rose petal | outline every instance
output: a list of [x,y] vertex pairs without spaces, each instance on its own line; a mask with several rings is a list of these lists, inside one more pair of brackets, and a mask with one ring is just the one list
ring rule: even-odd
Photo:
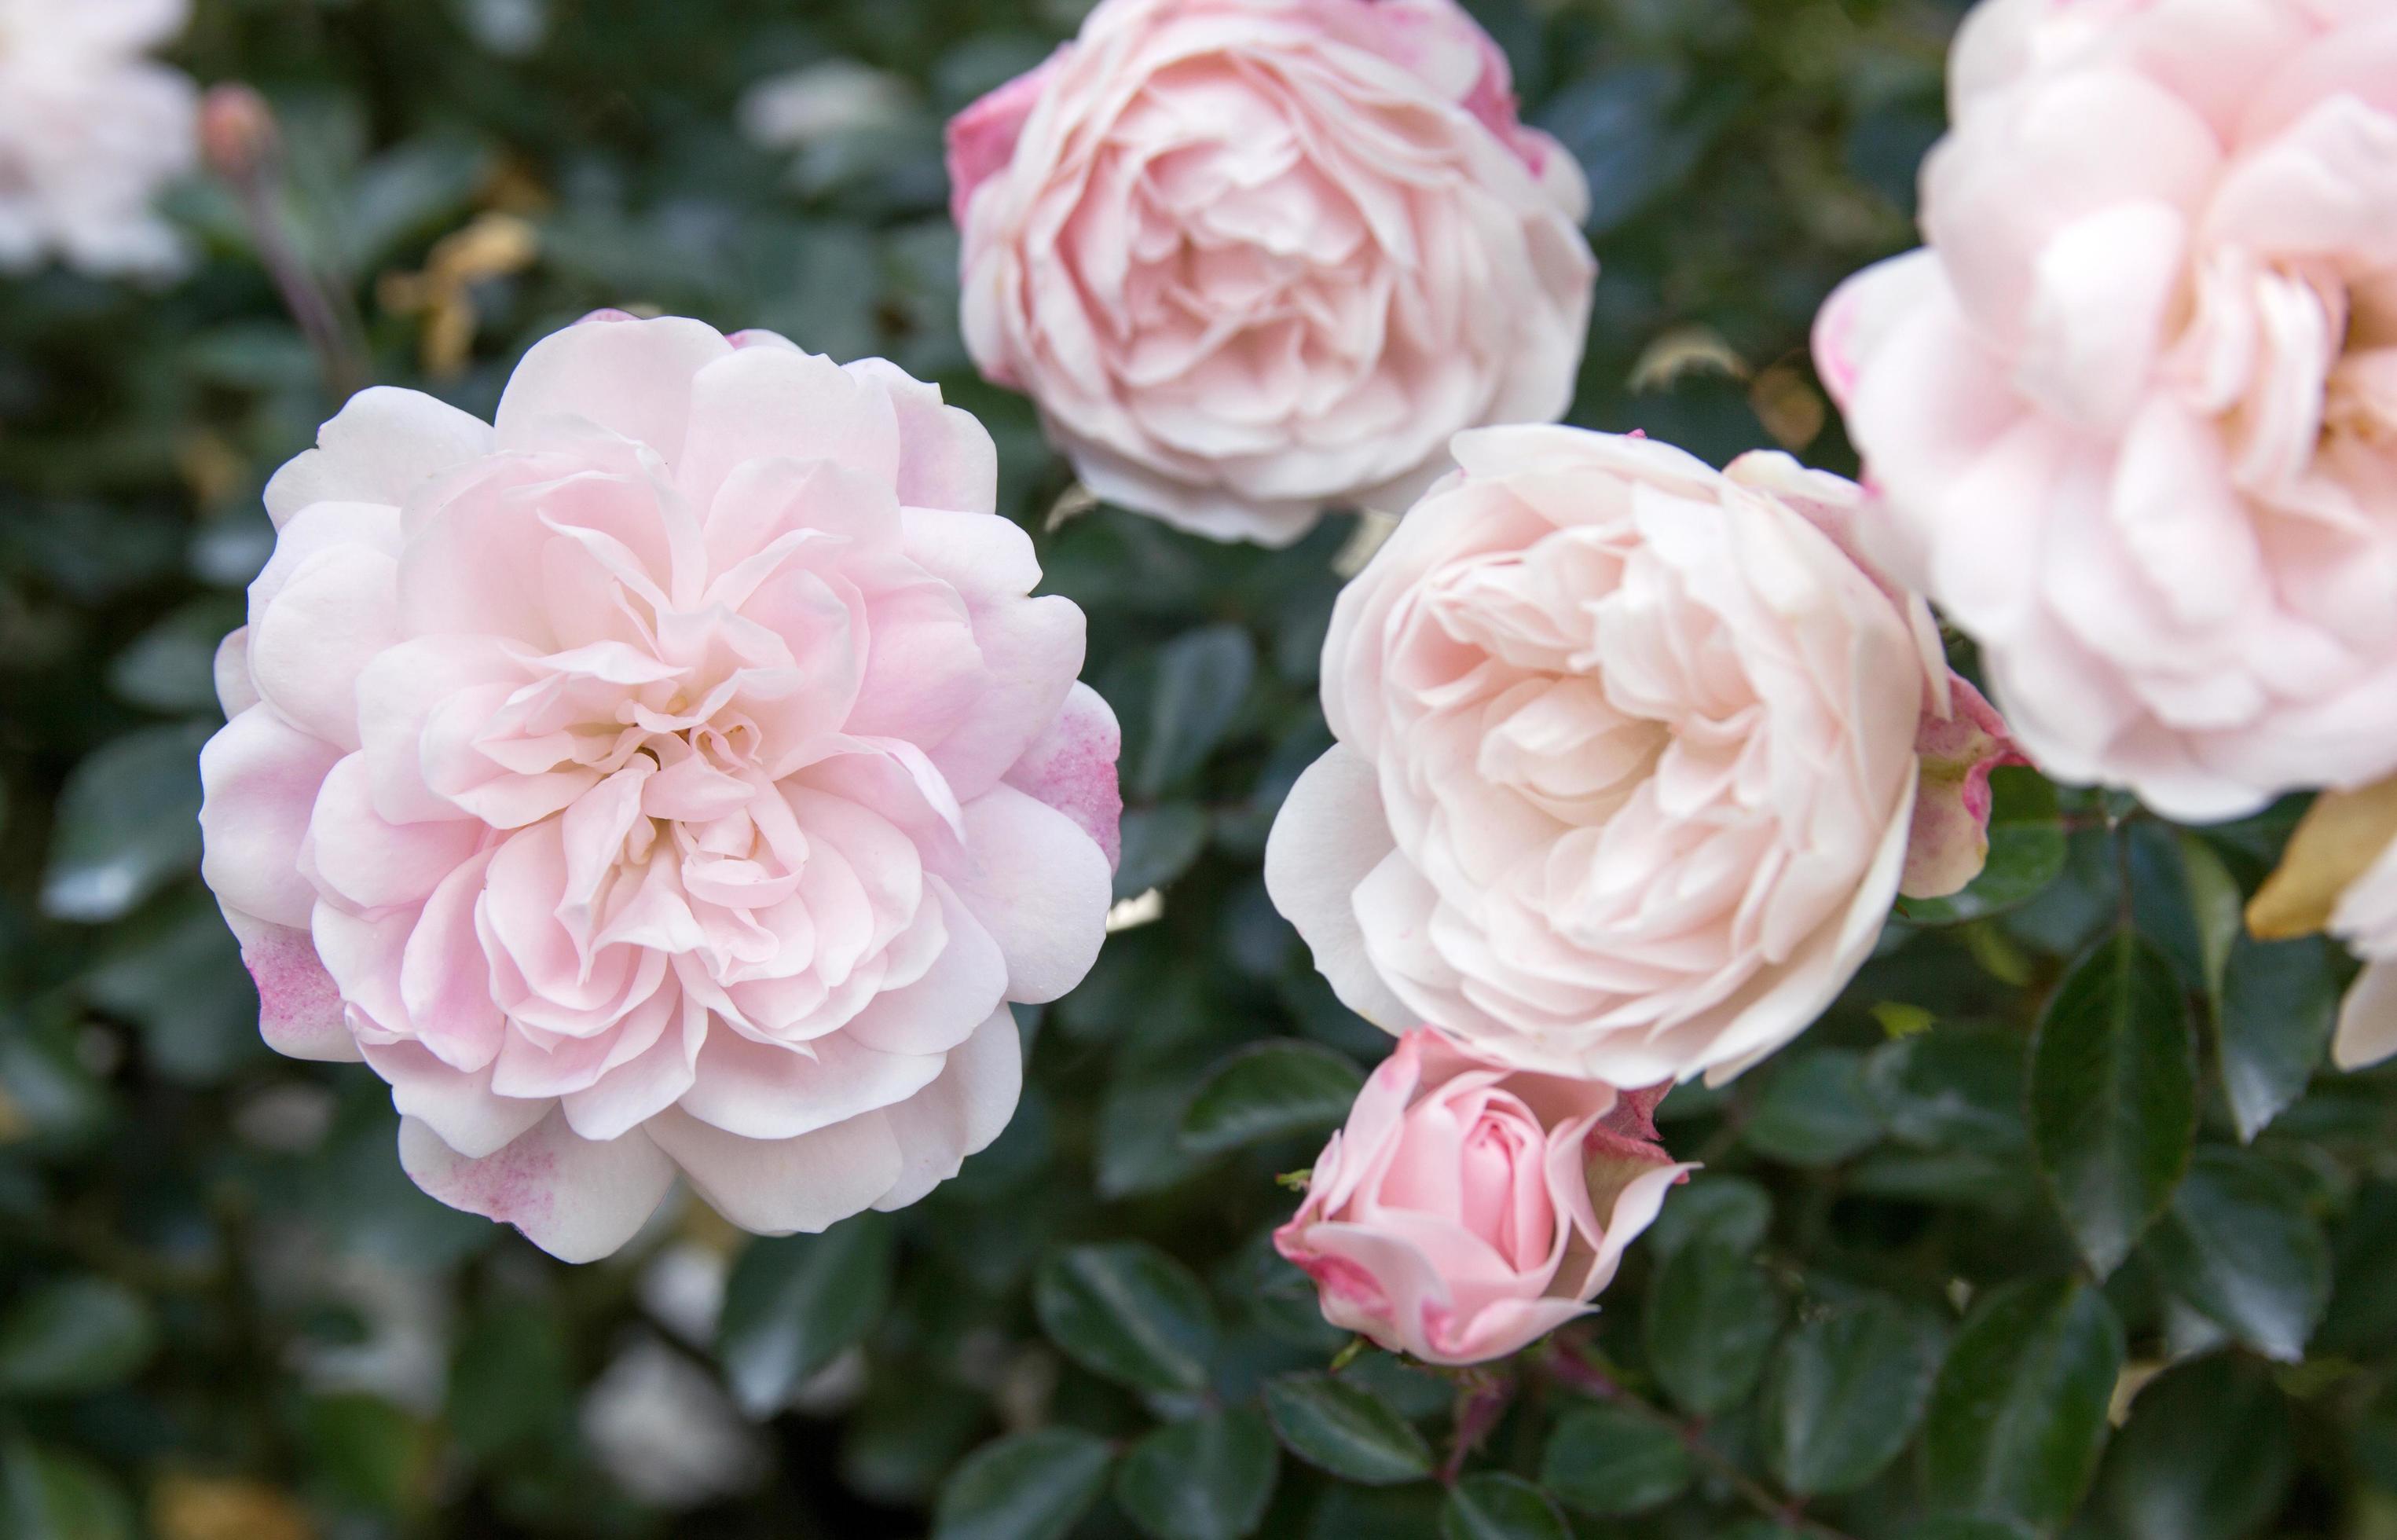
[[419,1119],[402,1118],[399,1140],[401,1164],[421,1189],[450,1207],[514,1225],[540,1248],[565,1262],[589,1262],[612,1254],[629,1241],[657,1207],[674,1179],[675,1164],[639,1130],[607,1144],[583,1140],[572,1132],[561,1113],[554,1113],[495,1153],[475,1160],[461,1157]]

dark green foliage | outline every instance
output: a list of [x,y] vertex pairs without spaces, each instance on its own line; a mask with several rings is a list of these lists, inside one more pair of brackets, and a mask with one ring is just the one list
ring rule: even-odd
[[1263,1415],[1242,1408],[1158,1428],[1132,1449],[1118,1466],[1114,1489],[1117,1501],[1143,1533],[1156,1540],[1237,1540],[1256,1532],[1274,1491],[1279,1457],[1275,1438]]
[[2099,1277],[2111,1273],[2167,1204],[2188,1166],[2196,1120],[2196,1071],[2187,1000],[2164,955],[2127,929],[2096,947],[2064,982],[2043,1020],[2031,1055],[2031,1126],[2042,1170],[2082,1252]]
[[[417,1194],[398,1170],[389,1091],[361,1067],[282,1061],[259,1043],[252,990],[196,868],[197,746],[219,724],[209,661],[273,542],[260,490],[335,408],[222,191],[191,185],[172,198],[201,255],[188,282],[153,291],[49,272],[0,281],[0,1538],[716,1540],[2209,1540],[2381,1533],[2397,1496],[2397,1107],[2389,1076],[2337,1077],[2321,1061],[2348,963],[2328,944],[2243,941],[2236,921],[2299,810],[2186,836],[2115,799],[2001,770],[1989,870],[1954,899],[1905,904],[1856,983],[1798,1046],[1726,1088],[1678,1087],[1659,1112],[1667,1148],[1701,1163],[1588,1318],[1511,1362],[1463,1373],[1358,1357],[1268,1238],[1297,1202],[1273,1178],[1309,1162],[1388,1040],[1339,1005],[1262,889],[1264,837],[1292,780],[1328,743],[1315,677],[1350,517],[1278,553],[1217,546],[1105,507],[1051,523],[1071,481],[1024,400],[977,380],[961,346],[940,122],[1070,32],[1082,0],[202,0],[176,60],[203,81],[253,80],[282,115],[296,238],[360,307],[374,375],[488,415],[526,345],[594,307],[652,307],[900,363],[982,418],[999,445],[1002,510],[1032,530],[1049,583],[1089,616],[1089,677],[1125,726],[1123,899],[1158,891],[1162,918],[1118,933],[1073,996],[1024,1013],[1027,1092],[1008,1134],[921,1205],[809,1237],[751,1241],[686,1204],[613,1262],[575,1269]],[[1908,243],[1917,164],[1942,123],[1941,65],[1957,0],[1469,0],[1512,57],[1525,104],[1591,171],[1601,280],[1573,422],[1651,433],[1716,461],[1778,442],[1825,469],[1855,469],[1804,362],[1807,327],[1835,282]],[[734,127],[742,92],[779,72],[840,58],[894,73],[911,94],[889,122],[768,154]],[[457,371],[427,375],[422,315],[389,306],[445,237],[494,211],[530,222],[536,259],[472,284],[473,342]],[[1653,347],[1694,327],[1741,369],[1640,370]],[[197,1492],[230,1527],[199,1531],[170,1498]]]
[[1418,1479],[1431,1472],[1431,1451],[1422,1437],[1386,1399],[1359,1384],[1321,1373],[1294,1373],[1278,1377],[1264,1387],[1264,1402],[1277,1437],[1294,1455],[1323,1470],[1364,1485],[1392,1485]]
[[801,1384],[866,1336],[887,1308],[892,1285],[894,1239],[889,1221],[869,1213],[822,1235],[760,1239],[745,1249],[729,1278],[714,1349],[736,1399],[753,1415],[766,1415],[783,1407]]
[[1999,1288],[1975,1306],[1954,1342],[1936,1385],[1924,1431],[1925,1481],[1935,1506],[2052,1526],[2071,1511],[2089,1482],[2107,1433],[2107,1412],[2125,1355],[2123,1330],[2103,1294],[2075,1279],[2023,1279]]

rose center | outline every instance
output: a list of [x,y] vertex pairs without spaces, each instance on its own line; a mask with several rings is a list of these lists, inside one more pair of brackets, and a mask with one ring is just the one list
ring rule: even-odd
[[2198,275],[2196,301],[2180,348],[2193,405],[2218,417],[2233,452],[2232,475],[2247,489],[2270,494],[2309,475],[2317,456],[2343,437],[2380,446],[2397,441],[2397,292],[2388,279],[2358,281],[2309,261],[2259,264],[2242,252],[2221,256]]
[[1466,1137],[1462,1153],[1459,1197],[1461,1223],[1516,1268],[1533,1266],[1546,1257],[1554,1230],[1541,1183],[1542,1140],[1520,1105],[1493,1105],[1478,1118]]

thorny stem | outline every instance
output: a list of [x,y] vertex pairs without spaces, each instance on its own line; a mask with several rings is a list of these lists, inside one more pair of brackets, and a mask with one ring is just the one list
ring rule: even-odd
[[236,188],[259,256],[315,357],[326,388],[335,405],[345,402],[371,381],[354,313],[300,257],[287,233],[268,179],[263,173],[248,178]]
[[1451,1448],[1439,1475],[1442,1485],[1453,1486],[1461,1476],[1466,1462],[1495,1428],[1516,1393],[1517,1382],[1511,1374],[1496,1374],[1482,1371],[1466,1371],[1456,1376],[1458,1388]]
[[1782,1496],[1755,1479],[1705,1440],[1703,1419],[1681,1419],[1628,1391],[1582,1345],[1559,1338],[1540,1361],[1540,1367],[1559,1383],[1672,1431],[1692,1456],[1720,1479],[1760,1515],[1814,1540],[1856,1540],[1854,1536],[1805,1515],[1801,1499]]
[[329,279],[305,261],[291,240],[279,199],[285,182],[281,133],[271,106],[253,87],[233,81],[211,87],[201,103],[197,128],[203,160],[235,194],[260,259],[315,357],[324,384],[338,406],[371,382],[363,330],[348,284]]

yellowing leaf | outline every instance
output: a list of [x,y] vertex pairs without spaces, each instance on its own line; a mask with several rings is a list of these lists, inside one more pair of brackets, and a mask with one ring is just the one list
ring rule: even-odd
[[238,1478],[217,1479],[171,1472],[160,1478],[153,1489],[151,1513],[154,1533],[162,1540],[315,1540],[315,1530],[295,1500],[264,1483]]
[[2280,866],[2247,906],[2247,927],[2259,940],[2290,940],[2324,930],[2344,891],[2362,877],[2397,837],[2397,776],[2352,792],[2325,792],[2313,805],[2292,837]]
[[1758,375],[1750,390],[1750,404],[1761,422],[1782,447],[1793,452],[1802,450],[1821,435],[1828,421],[1828,408],[1824,396],[1798,368],[1786,363],[1774,365]]
[[1749,380],[1752,368],[1719,332],[1699,324],[1672,328],[1653,341],[1633,368],[1628,383],[1635,395],[1671,389],[1681,378],[1695,373],[1713,373],[1742,381]]

